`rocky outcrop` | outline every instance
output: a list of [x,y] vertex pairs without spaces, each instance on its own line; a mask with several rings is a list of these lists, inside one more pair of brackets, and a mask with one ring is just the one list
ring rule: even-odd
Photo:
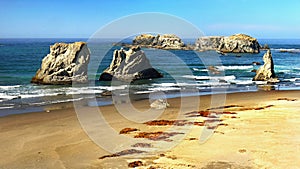
[[150,34],[142,34],[138,36],[137,36],[134,38],[132,43],[133,45],[148,46],[154,46],[154,42],[153,42],[156,37],[159,37],[159,35],[155,36]]
[[111,81],[114,77],[118,80],[125,81],[132,81],[142,79],[158,78],[162,77],[162,74],[160,73],[152,67],[144,52],[143,52],[139,46],[135,47],[132,47],[127,51],[123,49],[117,50],[115,50],[113,55],[113,59],[109,67],[105,70],[103,72],[100,76],[99,80],[107,81]]
[[227,37],[224,37],[218,49],[220,51],[226,53],[259,53],[260,51],[260,46],[257,40],[257,39],[254,38],[244,34],[238,34]]
[[196,44],[195,44],[198,50],[218,50],[224,37],[222,36],[203,36],[205,37],[201,37],[197,39]]
[[266,50],[270,49],[269,45],[268,44],[264,44],[263,47],[261,44],[260,49],[261,50]]
[[216,50],[225,53],[259,53],[260,51],[260,46],[257,40],[257,39],[254,38],[250,36],[243,34],[237,34],[228,37],[218,36],[202,37],[198,38],[195,44],[196,48],[199,50]]
[[259,68],[256,72],[256,76],[252,79],[255,81],[265,81],[276,82],[277,80],[275,78],[274,65],[271,52],[269,49],[264,55],[263,57],[264,65]]
[[56,43],[50,47],[50,52],[42,61],[41,67],[40,67],[31,81],[32,83],[45,84],[65,84],[80,83],[84,83],[88,82],[87,70],[90,57],[90,52],[85,42],[77,42],[68,44],[64,43]]
[[177,36],[172,34],[156,35],[156,36],[149,34],[141,34],[143,35],[136,36],[134,39],[132,44],[134,45],[138,45],[143,47],[147,47],[163,49],[183,49],[185,46],[181,39]]

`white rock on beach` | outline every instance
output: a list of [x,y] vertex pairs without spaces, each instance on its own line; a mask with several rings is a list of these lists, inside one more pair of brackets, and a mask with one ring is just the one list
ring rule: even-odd
[[150,107],[156,109],[164,109],[170,106],[168,102],[166,101],[168,100],[162,99],[158,99],[156,100],[150,104]]

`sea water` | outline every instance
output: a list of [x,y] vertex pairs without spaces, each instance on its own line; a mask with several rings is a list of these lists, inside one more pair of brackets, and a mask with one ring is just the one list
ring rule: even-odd
[[[148,93],[155,97],[155,93],[162,93],[167,97],[175,97],[197,95],[203,95],[217,93],[242,92],[257,91],[261,85],[266,85],[266,82],[253,82],[252,79],[256,74],[252,71],[261,67],[252,63],[259,62],[263,64],[262,57],[265,52],[263,50],[258,54],[233,54],[221,55],[213,51],[199,52],[187,50],[166,50],[142,48],[154,68],[158,69],[164,76],[163,78],[136,81],[131,83],[98,81],[99,76],[104,69],[108,67],[112,59],[113,51],[122,47],[111,45],[115,41],[111,39],[102,40],[96,43],[87,43],[91,53],[91,57],[88,74],[89,78],[89,84],[85,85],[70,86],[62,85],[43,85],[31,84],[30,81],[40,66],[43,58],[49,53],[49,46],[57,42],[64,42],[69,43],[77,41],[89,41],[86,39],[0,39],[0,116],[10,114],[36,111],[40,111],[42,106],[83,100],[87,100],[87,105],[94,106],[103,105],[112,103],[111,98],[107,97],[101,96],[101,92],[108,91],[122,95],[130,95],[137,99],[147,98]],[[281,82],[273,86],[273,89],[280,90],[285,90],[300,89],[300,40],[290,39],[264,39],[259,40],[260,44],[268,44],[271,50],[275,66],[275,72]],[[213,72],[209,71],[210,68],[216,69]]]

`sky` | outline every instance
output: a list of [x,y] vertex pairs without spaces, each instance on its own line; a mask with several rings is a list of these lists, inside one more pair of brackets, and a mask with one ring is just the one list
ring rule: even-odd
[[[288,0],[284,1],[274,0],[175,0],[79,0],[0,0],[0,38],[89,38],[98,30],[108,25],[121,18],[138,13],[153,12],[167,14],[180,18],[192,24],[208,36],[217,35],[223,35],[225,36],[238,33],[245,33],[257,38],[274,39],[282,38],[291,39],[300,39],[300,0]],[[124,28],[130,29],[131,24],[123,24]]]

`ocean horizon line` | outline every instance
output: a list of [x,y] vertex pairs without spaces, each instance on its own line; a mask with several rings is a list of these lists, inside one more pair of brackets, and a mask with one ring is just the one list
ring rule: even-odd
[[[1,37],[0,36],[1,41],[3,39],[120,39],[124,37],[113,37],[97,38],[81,37],[3,37],[5,38]],[[256,39],[261,40],[300,40],[300,36],[299,38],[256,38],[255,36]],[[210,36],[226,36],[224,35],[206,35],[203,37]],[[180,38],[183,39],[196,39],[194,38]],[[128,37],[126,38],[130,38],[132,37]],[[134,38],[133,36],[132,39]]]

